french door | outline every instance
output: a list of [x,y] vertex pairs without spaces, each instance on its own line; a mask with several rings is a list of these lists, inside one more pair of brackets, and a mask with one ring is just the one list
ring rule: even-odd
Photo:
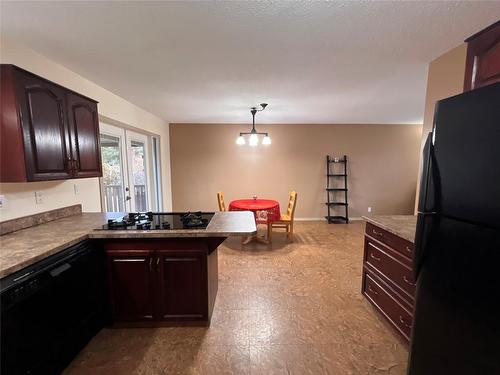
[[149,136],[107,124],[100,123],[101,139],[101,149],[103,172],[103,176],[101,180],[101,192],[104,210],[108,212],[141,212],[153,210],[154,203],[151,177],[152,175],[151,155]]

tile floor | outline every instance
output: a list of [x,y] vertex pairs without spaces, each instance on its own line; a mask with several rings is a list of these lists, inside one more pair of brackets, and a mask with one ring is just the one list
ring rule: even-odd
[[85,374],[169,374],[340,374],[405,374],[407,355],[407,348],[360,294],[364,223],[358,221],[348,225],[329,225],[323,222],[302,222],[296,224],[296,238],[294,243],[287,243],[284,234],[275,234],[271,246],[254,243],[242,246],[238,238],[229,239],[219,248],[219,289],[211,327],[180,327],[148,329],[104,329],[94,338],[65,371],[64,375]]

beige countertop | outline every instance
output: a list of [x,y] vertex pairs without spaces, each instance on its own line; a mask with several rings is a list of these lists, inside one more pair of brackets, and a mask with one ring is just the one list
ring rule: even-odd
[[363,216],[363,219],[385,230],[411,242],[414,243],[415,238],[416,222],[417,216],[413,215],[377,215],[373,216]]
[[180,237],[222,237],[248,235],[256,235],[256,228],[254,216],[251,212],[217,212],[214,216],[206,229],[135,231],[137,230],[115,231],[108,231],[96,230],[106,223],[109,218],[123,217],[124,213],[83,213],[45,223],[0,236],[0,277],[4,277],[10,274],[69,247],[88,238],[157,238]]

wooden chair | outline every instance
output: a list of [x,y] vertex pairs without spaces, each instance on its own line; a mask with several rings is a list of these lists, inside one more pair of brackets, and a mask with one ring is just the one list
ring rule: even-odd
[[226,208],[224,200],[224,196],[223,192],[219,191],[218,193],[217,191],[217,197],[219,209],[221,211],[226,211]]
[[280,220],[274,222],[268,225],[268,239],[270,242],[272,235],[272,228],[283,228],[286,230],[287,236],[290,241],[293,241],[293,234],[294,216],[297,198],[297,192],[295,191],[290,192],[288,204],[286,214],[281,214]]

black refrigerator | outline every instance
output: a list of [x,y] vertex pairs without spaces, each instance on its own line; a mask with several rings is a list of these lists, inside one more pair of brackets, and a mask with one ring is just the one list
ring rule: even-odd
[[415,244],[414,270],[417,282],[417,286],[408,369],[408,375],[487,375],[500,374],[500,83],[438,101],[436,105],[433,131],[429,134],[424,150]]

